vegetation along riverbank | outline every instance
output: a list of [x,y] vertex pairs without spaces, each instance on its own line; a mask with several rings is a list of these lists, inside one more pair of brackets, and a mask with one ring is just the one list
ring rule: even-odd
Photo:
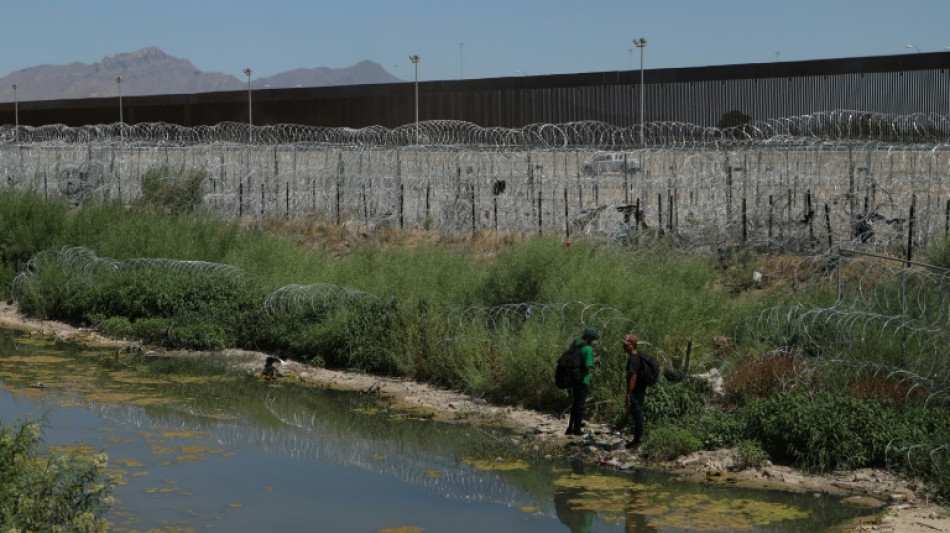
[[[672,461],[704,451],[732,449],[741,466],[787,465],[811,474],[873,468],[920,480],[919,490],[939,499],[950,495],[950,419],[947,368],[948,317],[943,303],[950,295],[950,283],[942,271],[841,255],[814,258],[761,254],[745,248],[701,255],[681,249],[673,238],[654,235],[620,245],[487,233],[449,235],[338,227],[309,220],[225,221],[190,212],[186,205],[147,195],[138,206],[88,205],[75,209],[31,195],[1,193],[0,202],[0,291],[27,316],[95,329],[102,334],[170,349],[259,351],[320,369],[342,370],[455,391],[461,398],[545,414],[555,421],[569,401],[553,384],[554,361],[569,341],[587,324],[599,328],[602,339],[590,405],[592,428],[610,436],[624,423],[622,335],[633,330],[676,380],[662,380],[649,391],[646,409],[648,427],[640,460]],[[947,242],[931,251],[931,262],[948,267]]]

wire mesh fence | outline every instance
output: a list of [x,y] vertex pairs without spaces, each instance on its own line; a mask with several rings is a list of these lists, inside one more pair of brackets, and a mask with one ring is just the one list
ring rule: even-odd
[[[385,227],[418,228],[449,232],[489,230],[587,236],[623,242],[666,234],[693,248],[751,245],[769,249],[810,252],[841,245],[911,257],[950,232],[950,144],[943,142],[949,130],[947,117],[925,115],[889,116],[839,111],[718,129],[671,123],[644,124],[646,146],[639,146],[639,127],[622,128],[600,123],[534,125],[519,129],[483,128],[462,122],[434,121],[418,124],[420,144],[414,144],[416,124],[398,128],[330,129],[287,125],[255,127],[228,122],[214,127],[184,128],[167,124],[111,125],[76,128],[58,126],[19,129],[19,143],[0,143],[0,183],[12,190],[31,190],[78,205],[93,200],[133,202],[142,196],[143,176],[152,169],[167,168],[173,175],[201,171],[207,174],[202,193],[202,208],[231,217],[310,217],[371,232]],[[908,139],[932,139],[928,144],[901,142]]]

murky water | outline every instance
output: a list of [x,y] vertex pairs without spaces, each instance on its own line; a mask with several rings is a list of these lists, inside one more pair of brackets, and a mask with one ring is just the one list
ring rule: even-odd
[[842,504],[838,498],[712,487],[675,481],[656,473],[623,473],[515,458],[505,435],[467,426],[435,423],[385,409],[367,395],[334,392],[293,383],[268,383],[242,376],[225,376],[222,367],[183,368],[178,361],[151,363],[145,373],[125,355],[118,357],[114,351],[81,351],[43,339],[0,330],[0,418],[5,426],[28,417],[47,417],[46,445],[85,443],[108,452],[111,466],[123,475],[115,494],[118,502],[111,514],[112,532],[186,532],[210,530],[233,532],[308,531],[357,532],[499,532],[817,531],[868,511]]

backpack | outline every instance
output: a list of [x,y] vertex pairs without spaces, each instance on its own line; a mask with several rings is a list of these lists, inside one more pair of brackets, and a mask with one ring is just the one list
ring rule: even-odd
[[581,383],[586,375],[586,368],[583,364],[583,357],[581,351],[581,346],[577,346],[576,343],[572,343],[570,347],[559,357],[555,372],[555,385],[560,389],[565,389],[570,388]]
[[642,353],[638,353],[640,360],[640,365],[637,378],[637,384],[641,383],[646,387],[655,385],[659,379],[660,371],[658,363],[656,359]]

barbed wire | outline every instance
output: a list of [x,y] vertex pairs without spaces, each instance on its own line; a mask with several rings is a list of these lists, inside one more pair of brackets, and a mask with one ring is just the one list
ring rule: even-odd
[[[133,272],[138,275],[154,272],[170,273],[177,276],[198,275],[231,283],[252,283],[260,281],[256,276],[234,266],[219,263],[162,258],[132,258],[122,260],[97,256],[91,249],[84,247],[63,247],[40,252],[14,277],[11,293],[15,301],[27,300],[38,285],[44,283],[43,275],[51,271],[59,272],[64,278],[90,286],[100,282],[103,276]],[[558,331],[576,334],[586,326],[594,326],[603,331],[629,324],[629,319],[621,311],[605,305],[580,302],[554,303],[531,302],[499,305],[490,307],[480,306],[454,307],[435,311],[433,318],[458,327],[458,334],[480,337],[487,327],[508,336],[518,336],[517,332],[505,328],[513,324],[529,322],[533,325],[539,323]],[[270,292],[261,303],[264,312],[270,317],[289,318],[310,316],[314,312],[352,307],[360,304],[384,302],[382,298],[372,293],[344,286],[327,283],[285,285]],[[389,298],[391,302],[397,303],[399,299]],[[508,342],[512,339],[498,339],[502,342]]]
[[432,120],[390,128],[375,126],[360,128],[307,126],[294,124],[256,125],[234,122],[189,127],[160,122],[135,124],[119,123],[73,127],[60,124],[37,126],[3,126],[0,130],[0,142],[81,144],[115,142],[149,145],[199,145],[216,143],[270,145],[306,144],[381,148],[417,145],[432,146],[460,146],[490,148],[550,148],[596,147],[606,149],[620,149],[638,147],[690,147],[745,144],[793,145],[818,141],[842,142],[929,143],[950,141],[950,117],[933,113],[901,115],[852,110],[835,110],[798,116],[749,121],[726,127],[710,127],[681,122],[659,121],[623,126],[595,121],[581,121],[556,124],[531,124],[520,128],[484,127],[468,122],[455,120]]
[[317,310],[330,308],[334,309],[364,302],[377,302],[382,301],[379,297],[371,293],[342,286],[326,283],[319,283],[306,285],[293,284],[281,287],[272,292],[265,298],[264,307],[267,314],[272,317],[291,316],[297,316]]
[[607,154],[581,149],[485,151],[470,149],[279,147],[258,146],[241,148],[220,144],[179,147],[147,147],[127,145],[32,145],[0,146],[0,185],[8,190],[33,192],[77,206],[90,202],[119,201],[128,205],[144,200],[143,176],[155,169],[167,169],[169,184],[198,171],[203,176],[195,207],[229,217],[305,217],[356,228],[368,235],[386,228],[419,228],[445,232],[489,230],[579,236],[623,243],[670,238],[688,249],[712,251],[725,246],[752,246],[762,249],[810,253],[835,246],[904,255],[909,244],[916,254],[950,233],[950,145],[899,146],[874,142],[829,148],[824,141],[808,145],[641,149]]
[[803,259],[784,270],[768,274],[796,285],[812,285],[809,291],[792,291],[801,297],[794,303],[769,309],[760,316],[756,329],[782,349],[813,355],[816,365],[832,368],[822,373],[858,380],[879,377],[905,385],[907,393],[921,393],[933,400],[945,401],[950,399],[950,317],[950,272],[944,269],[928,268],[872,257],[854,257],[833,254]]

